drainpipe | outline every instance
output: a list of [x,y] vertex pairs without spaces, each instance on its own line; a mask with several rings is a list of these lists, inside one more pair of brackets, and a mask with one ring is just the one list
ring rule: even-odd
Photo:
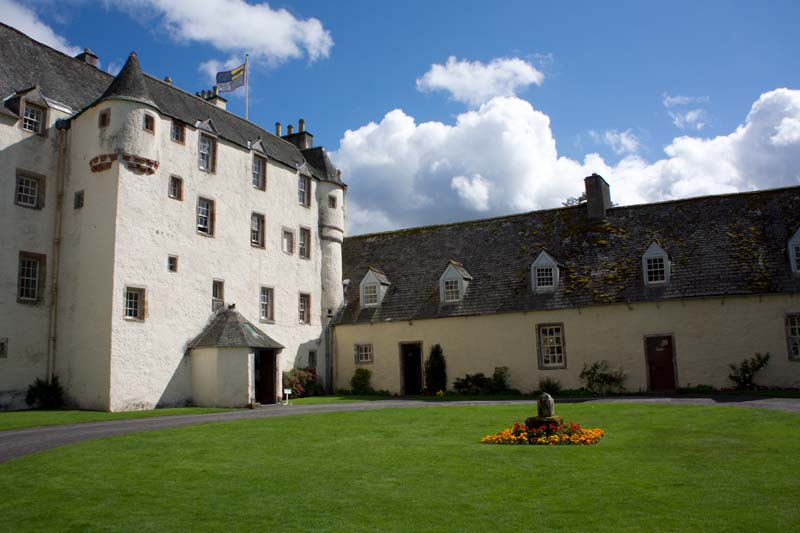
[[51,385],[54,375],[55,353],[56,344],[58,285],[63,205],[65,170],[66,139],[68,123],[63,121],[57,121],[56,128],[58,139],[57,168],[56,180],[57,184],[57,195],[52,260],[52,272],[49,329],[49,337],[47,367],[47,383]]

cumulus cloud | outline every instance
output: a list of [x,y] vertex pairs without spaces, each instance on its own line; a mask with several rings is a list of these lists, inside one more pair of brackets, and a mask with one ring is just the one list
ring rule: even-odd
[[423,92],[442,90],[449,92],[452,99],[474,106],[480,105],[497,96],[514,96],[519,89],[527,87],[532,84],[541,85],[544,79],[543,73],[527,62],[518,58],[497,58],[486,64],[479,61],[471,62],[464,60],[459,61],[454,56],[450,56],[445,65],[433,64],[428,72],[416,80],[417,89]]
[[610,130],[606,130],[600,133],[593,130],[589,130],[589,134],[596,143],[608,145],[616,154],[620,155],[629,154],[633,154],[637,152],[640,146],[640,141],[629,129],[624,131]]
[[144,11],[158,17],[166,34],[175,41],[193,43],[206,43],[223,52],[238,53],[249,52],[253,59],[261,59],[274,65],[290,60],[307,57],[312,61],[328,57],[333,43],[331,35],[317,18],[299,19],[285,9],[273,9],[267,2],[252,4],[239,0],[195,0],[191,1],[153,0],[118,0],[107,5],[135,11],[138,17]]
[[681,129],[690,128],[701,130],[706,126],[706,112],[702,109],[693,109],[682,112],[669,111],[668,113],[674,125]]
[[478,108],[459,115],[451,125],[439,122],[418,123],[399,108],[386,114],[382,120],[345,133],[332,157],[350,186],[350,233],[359,233],[490,216],[558,206],[567,198],[580,195],[584,187],[582,178],[596,171],[610,182],[613,202],[628,204],[800,184],[800,90],[778,89],[762,94],[733,133],[710,138],[684,136],[675,138],[664,150],[664,157],[653,162],[630,153],[613,165],[596,153],[589,153],[580,161],[558,155],[549,117],[525,101],[514,97],[496,97]]
[[81,48],[71,45],[64,37],[59,35],[49,26],[40,19],[34,10],[29,7],[24,6],[13,0],[0,0],[0,21],[13,27],[28,35],[34,39],[40,42],[65,53],[69,55],[74,56],[81,52]]

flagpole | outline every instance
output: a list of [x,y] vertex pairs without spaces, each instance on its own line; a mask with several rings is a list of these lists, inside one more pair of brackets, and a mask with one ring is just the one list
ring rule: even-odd
[[248,65],[249,59],[249,54],[245,54],[245,86],[246,90],[245,99],[245,116],[246,120],[249,120],[249,63]]

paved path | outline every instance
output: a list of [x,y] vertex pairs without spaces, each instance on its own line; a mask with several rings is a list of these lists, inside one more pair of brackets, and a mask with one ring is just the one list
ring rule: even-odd
[[[234,420],[265,418],[331,412],[363,411],[393,408],[421,408],[494,405],[506,405],[522,403],[535,404],[532,400],[474,401],[448,402],[429,402],[413,400],[383,400],[382,401],[302,405],[273,405],[251,410],[244,410],[192,415],[184,415],[39,427],[16,430],[0,431],[0,464],[18,457],[87,440],[144,431]],[[800,413],[800,398],[734,398],[730,397],[710,398],[643,398],[627,397],[623,398],[559,400],[559,403],[651,403],[683,405],[722,405],[749,408],[761,408]]]

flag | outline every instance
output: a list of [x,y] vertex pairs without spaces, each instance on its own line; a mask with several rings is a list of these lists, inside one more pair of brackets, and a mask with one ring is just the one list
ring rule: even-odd
[[219,92],[230,92],[244,85],[245,77],[245,63],[229,71],[219,72],[216,76],[216,81]]

